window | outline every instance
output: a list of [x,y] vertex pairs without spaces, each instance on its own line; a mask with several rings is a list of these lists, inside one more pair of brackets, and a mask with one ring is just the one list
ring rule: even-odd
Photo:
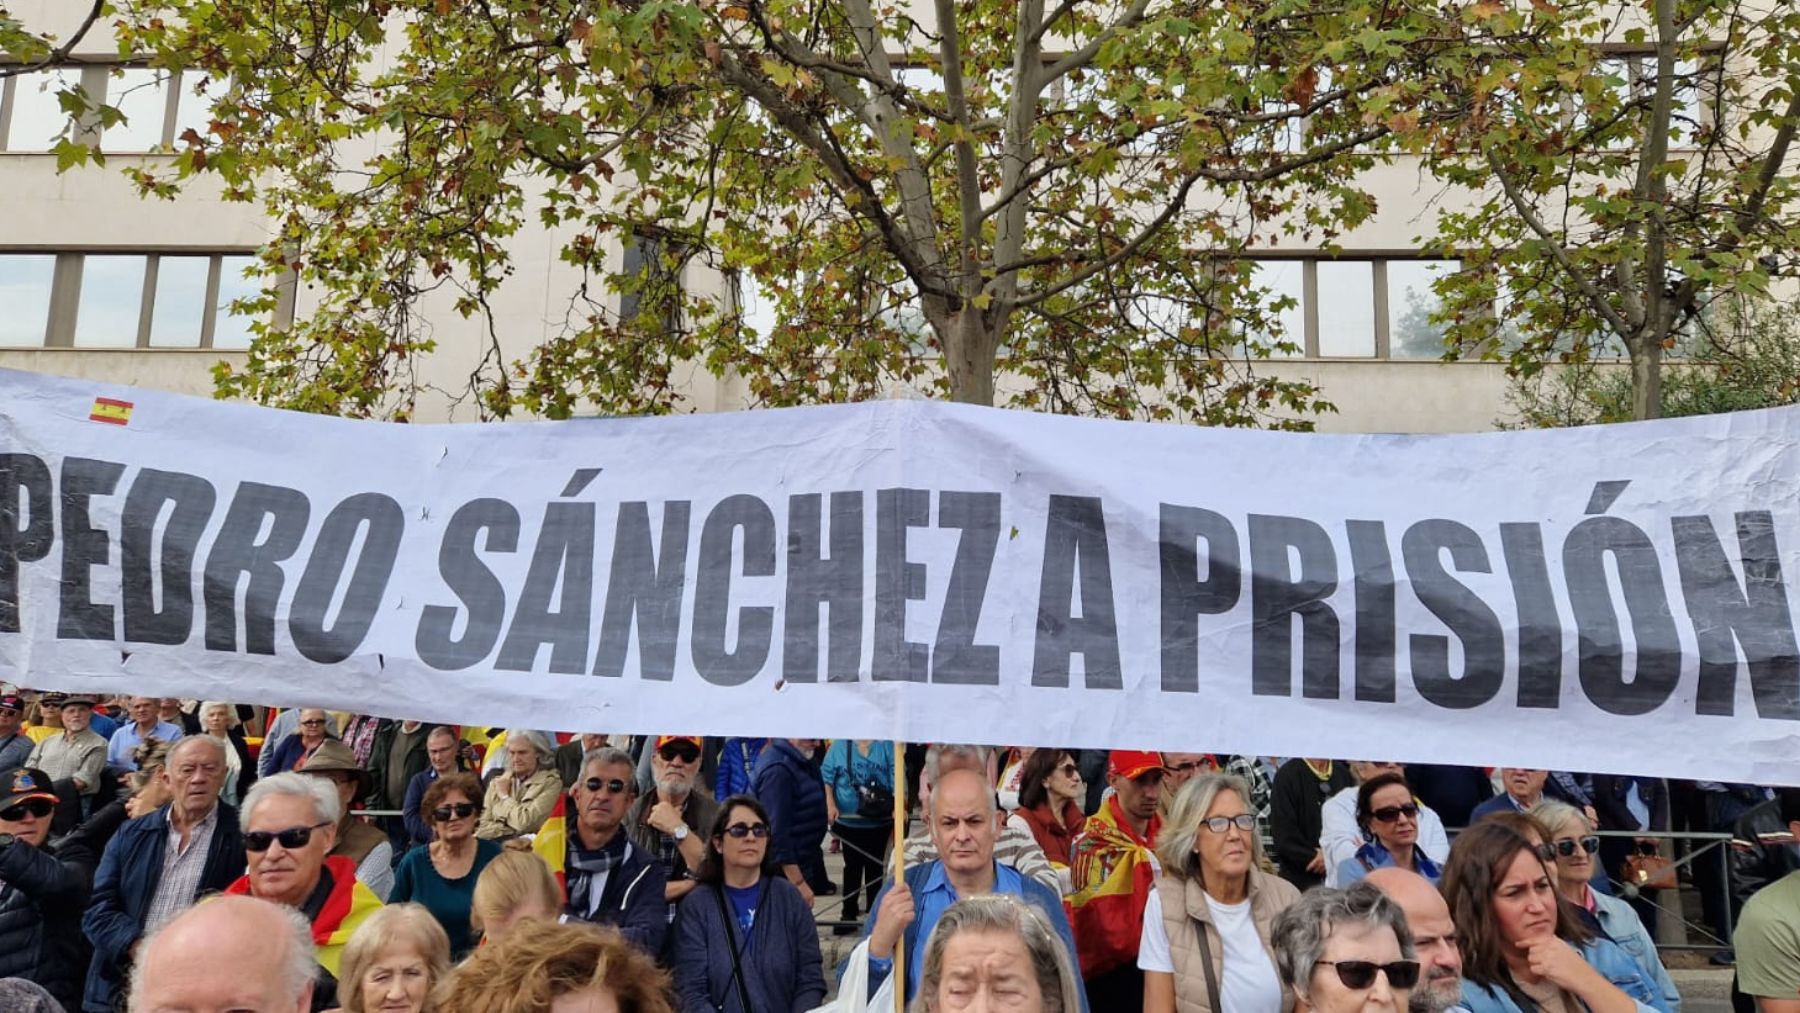
[[620,293],[620,319],[623,324],[636,321],[645,302],[664,307],[662,325],[669,332],[679,331],[681,324],[681,264],[673,254],[666,251],[662,239],[637,233],[628,239],[624,248],[623,282]]
[[755,336],[746,342],[756,346],[765,343],[779,323],[776,302],[763,288],[756,278],[745,271],[733,271],[731,276],[732,296],[743,327]]
[[[1265,260],[1254,262],[1252,283],[1256,288],[1266,290],[1262,298],[1264,306],[1271,306],[1281,300],[1291,300],[1291,305],[1273,312],[1271,320],[1272,327],[1255,329],[1250,336],[1271,348],[1272,356],[1287,357],[1304,354],[1306,338],[1305,293],[1305,262],[1300,260]],[[1278,342],[1293,346],[1293,352],[1272,347]]]
[[79,85],[92,102],[108,104],[118,109],[125,119],[101,131],[94,122],[77,131],[80,138],[92,144],[97,139],[102,151],[128,153],[166,150],[176,144],[182,131],[191,126],[203,132],[209,115],[210,99],[194,90],[208,79],[196,72],[175,72],[144,67],[95,64],[82,67],[35,72],[0,81],[0,152],[49,152],[68,127],[68,118],[59,101],[59,92]]
[[73,70],[54,70],[22,75],[0,82],[0,118],[0,150],[23,152],[48,152],[64,131],[69,120],[59,104],[58,93],[79,83],[81,72]]
[[1389,355],[1394,358],[1441,358],[1446,350],[1444,345],[1445,329],[1442,324],[1433,322],[1431,316],[1440,310],[1442,301],[1431,288],[1437,279],[1460,270],[1460,261],[1452,260],[1387,261],[1387,305],[1389,321]]
[[1331,261],[1317,262],[1317,354],[1323,357],[1374,357],[1377,349],[1374,263],[1370,261]]
[[[1254,260],[1253,284],[1264,291],[1260,305],[1267,307],[1278,299],[1292,299],[1292,307],[1273,312],[1271,322],[1280,324],[1283,338],[1313,358],[1392,359],[1434,359],[1443,356],[1443,327],[1430,319],[1441,303],[1431,286],[1439,278],[1462,269],[1459,260],[1366,257]],[[1271,335],[1252,331],[1251,336],[1269,343]]]
[[256,258],[238,253],[135,254],[63,252],[0,255],[0,334],[0,347],[70,347],[82,349],[243,349],[249,345],[252,318],[232,311],[232,301],[259,297],[263,282],[244,274]]
[[159,150],[165,145],[165,132],[168,122],[172,80],[171,73],[147,68],[127,68],[108,77],[106,102],[117,108],[125,117],[125,121],[106,128],[101,137],[102,148],[107,151],[136,152]]

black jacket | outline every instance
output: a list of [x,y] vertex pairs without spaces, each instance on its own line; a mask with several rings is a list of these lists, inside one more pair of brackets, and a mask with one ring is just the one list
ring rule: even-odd
[[403,807],[405,786],[409,784],[414,776],[429,767],[427,744],[433,725],[422,723],[403,758],[402,797],[388,798],[386,793],[387,773],[390,753],[402,722],[394,720],[384,720],[378,728],[373,739],[368,767],[373,787],[368,798],[370,808],[399,811]]
[[54,848],[39,848],[17,841],[0,849],[0,978],[23,978],[40,985],[68,1009],[79,1009],[90,948],[81,930],[81,918],[88,899],[95,863],[92,853],[78,842],[65,842]]
[[1272,787],[1270,823],[1278,869],[1282,877],[1298,888],[1304,890],[1320,884],[1324,878],[1307,871],[1307,866],[1320,848],[1322,828],[1321,808],[1325,801],[1353,782],[1347,764],[1341,761],[1334,762],[1330,778],[1322,782],[1312,773],[1303,758],[1288,759],[1278,770]]
[[[1787,824],[1782,821],[1779,800],[1769,800],[1751,809],[1734,824],[1730,846],[1730,893],[1733,912],[1740,911],[1750,897],[1765,886],[1800,868],[1800,849]],[[1712,856],[1702,856],[1694,861],[1697,867]]]

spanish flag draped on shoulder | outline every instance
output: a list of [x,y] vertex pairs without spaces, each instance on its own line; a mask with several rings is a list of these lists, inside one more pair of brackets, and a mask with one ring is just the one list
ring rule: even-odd
[[558,886],[564,890],[565,899],[567,888],[565,875],[566,861],[567,817],[566,813],[568,797],[566,792],[559,795],[554,807],[542,826],[532,839],[532,851],[545,861],[554,875]]
[[[356,879],[356,864],[345,856],[326,856],[323,870],[332,878],[331,889],[321,909],[311,922],[316,961],[334,976],[338,976],[343,948],[357,928],[375,911],[383,906],[381,900],[366,886]],[[250,880],[246,874],[226,889],[227,895],[251,895]]]
[[1072,847],[1071,872],[1075,892],[1070,902],[1073,929],[1083,977],[1093,977],[1136,959],[1142,930],[1144,909],[1150,890],[1154,888],[1157,870],[1151,847],[1160,829],[1160,818],[1152,817],[1147,828],[1147,837],[1137,837],[1126,821],[1114,795],[1087,821],[1083,833]]

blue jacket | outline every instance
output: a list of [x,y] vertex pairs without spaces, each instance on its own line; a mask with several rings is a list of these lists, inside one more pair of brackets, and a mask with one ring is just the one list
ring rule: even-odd
[[718,886],[702,883],[681,900],[674,929],[675,943],[670,953],[679,1013],[804,1013],[823,1002],[826,992],[817,927],[797,888],[779,875],[764,875],[748,943],[740,934],[735,937],[743,949],[743,976],[752,1007],[745,1011],[735,984],[727,924],[721,913],[720,900],[730,912],[731,907]]
[[1664,1001],[1660,1006],[1672,1013],[1679,1013],[1682,997],[1659,957],[1654,943],[1636,911],[1628,901],[1595,891],[1595,916],[1604,934],[1635,959],[1652,986],[1657,989]]
[[402,817],[407,836],[408,846],[431,843],[435,838],[435,832],[421,811],[423,795],[438,776],[434,768],[428,768],[412,776],[407,785],[402,806]]
[[[1055,891],[1030,877],[1019,875],[1020,887],[1018,895],[1045,916],[1064,945],[1065,954],[1080,981],[1079,958],[1062,899]],[[923,959],[923,946],[930,938],[925,930],[936,926],[922,926],[920,919],[916,918],[904,931],[904,947],[908,967],[897,969],[902,975],[902,990],[910,979],[910,969]],[[905,881],[917,904],[934,872],[943,864],[939,859],[913,865],[905,870]],[[871,957],[868,983],[871,999],[890,971],[889,963]],[[869,939],[882,903],[892,886],[891,880],[884,886],[869,910],[862,934],[864,940]],[[1086,989],[1080,990],[1080,1013],[1090,1013]],[[909,1009],[913,997],[906,996]]]
[[[609,872],[593,917],[566,906],[560,921],[607,925],[617,928],[626,940],[648,955],[656,957],[662,953],[669,927],[668,906],[664,899],[667,880],[660,861],[627,841],[625,857],[620,865]],[[577,831],[572,825],[569,830],[570,848],[577,839]],[[565,858],[565,880],[573,870]]]
[[[1674,1013],[1663,997],[1646,978],[1638,963],[1623,949],[1612,941],[1597,937],[1579,949],[1592,968],[1636,1001],[1638,1013]],[[1488,986],[1464,979],[1462,993],[1462,1005],[1472,1013],[1526,1013],[1503,988]]]
[[867,757],[862,756],[852,739],[840,739],[833,742],[822,765],[821,776],[832,792],[840,814],[840,821],[852,826],[892,825],[893,812],[860,813],[859,785],[872,782],[892,792],[894,768],[893,742],[887,741],[872,741]]
[[[1352,861],[1345,863],[1339,871],[1339,888],[1346,889],[1365,878],[1368,873],[1376,869],[1395,866],[1394,856],[1378,841],[1372,838],[1356,850]],[[1414,852],[1416,872],[1434,885],[1438,884],[1442,876],[1441,868],[1420,848],[1415,847]]]
[[766,738],[742,738],[732,737],[725,741],[719,760],[714,788],[715,799],[721,801],[733,795],[752,793],[752,783],[755,763],[770,740]]
[[817,769],[787,739],[772,739],[762,751],[755,766],[753,780],[754,794],[768,811],[771,828],[770,859],[779,865],[799,865],[809,876],[821,859],[819,848],[828,828],[828,818],[822,778]]
[[[129,948],[141,937],[155,889],[161,875],[169,829],[167,805],[155,812],[125,823],[106,845],[95,877],[92,899],[82,919],[82,930],[94,946],[82,1007],[88,1013],[110,1013],[127,982]],[[242,875],[247,863],[236,809],[221,803],[195,898],[223,890]]]

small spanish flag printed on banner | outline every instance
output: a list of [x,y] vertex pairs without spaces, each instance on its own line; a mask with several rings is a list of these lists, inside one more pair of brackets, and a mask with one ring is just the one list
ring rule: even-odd
[[134,406],[132,402],[102,397],[96,397],[89,417],[91,421],[123,426],[128,425]]

